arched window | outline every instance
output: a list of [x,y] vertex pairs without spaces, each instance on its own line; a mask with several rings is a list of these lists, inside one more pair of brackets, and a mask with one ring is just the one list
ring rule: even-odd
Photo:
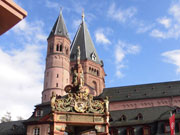
[[97,76],[99,76],[99,71],[97,69]]
[[89,72],[91,72],[91,67],[89,67]]
[[56,47],[56,51],[59,51],[59,45],[57,43]]
[[63,47],[61,43],[60,48],[60,52],[62,52]]
[[126,121],[126,116],[124,115],[122,115],[119,120],[122,121]]
[[94,71],[93,67],[91,71],[92,73],[92,75]]
[[58,87],[58,83],[56,83],[56,87]]
[[138,120],[142,120],[143,118],[142,114],[140,113],[138,114],[136,119]]
[[97,84],[94,80],[92,83],[93,83],[93,87],[96,92],[97,90]]
[[94,73],[96,73],[96,69],[95,68]]

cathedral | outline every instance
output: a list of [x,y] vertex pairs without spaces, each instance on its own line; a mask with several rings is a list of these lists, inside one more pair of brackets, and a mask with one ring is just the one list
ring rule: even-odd
[[[61,11],[47,39],[47,45],[46,66],[44,74],[44,87],[42,93],[41,103],[36,105],[33,114],[29,119],[22,121],[15,121],[0,124],[0,135],[63,135],[67,134],[74,135],[95,135],[93,134],[102,135],[169,135],[170,133],[169,119],[171,111],[176,114],[176,119],[175,128],[176,134],[180,134],[180,81],[167,82],[129,86],[119,87],[105,88],[105,76],[104,63],[99,57],[92,40],[85,21],[84,14],[82,14],[82,20],[72,42],[71,41],[68,35],[68,31]],[[77,99],[76,103],[73,99]],[[77,92],[72,92],[77,90]]]

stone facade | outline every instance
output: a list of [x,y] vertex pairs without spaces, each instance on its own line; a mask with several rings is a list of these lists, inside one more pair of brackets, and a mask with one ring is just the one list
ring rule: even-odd
[[62,96],[66,94],[64,90],[64,87],[70,83],[70,70],[69,72],[70,66],[70,62],[69,58],[70,54],[70,41],[65,37],[56,36],[49,39],[48,40],[47,56],[46,61],[46,68],[44,76],[44,89],[42,93],[42,102],[45,102],[50,101],[51,94],[53,91]]
[[[44,135],[53,134],[54,130],[58,134],[64,134],[65,128],[69,123],[69,129],[70,131],[74,122],[79,122],[78,130],[83,129],[83,127],[88,120],[92,122],[90,127],[91,129],[96,128],[91,132],[83,132],[84,135],[96,134],[102,127],[93,125],[96,118],[101,115],[93,114],[87,120],[87,114],[81,113],[78,115],[70,109],[68,113],[60,112],[52,112],[50,101],[49,103],[53,91],[60,97],[56,96],[61,101],[53,100],[61,104],[60,108],[64,107],[66,109],[67,102],[75,99],[73,96],[73,98],[64,91],[65,86],[71,84],[75,65],[77,62],[73,59],[76,59],[76,48],[80,46],[82,54],[79,62],[82,66],[84,76],[84,85],[91,91],[87,91],[95,96],[98,96],[93,99],[105,99],[105,97],[109,97],[110,103],[109,110],[111,114],[106,116],[106,120],[104,120],[106,127],[106,133],[108,132],[112,135],[169,135],[170,133],[169,122],[170,112],[176,113],[176,134],[180,134],[180,81],[169,82],[139,85],[119,87],[109,88],[105,88],[105,80],[104,82],[105,73],[103,67],[103,62],[99,59],[83,18],[81,24],[75,37],[72,44],[71,44],[67,34],[67,30],[61,13],[56,22],[48,38],[48,42],[46,64],[46,68],[44,78],[44,89],[42,93],[42,104],[36,105],[32,116],[28,120],[24,121],[19,125],[22,129],[21,135]],[[13,126],[8,123],[9,127],[5,124],[0,124],[0,129],[7,128],[7,132],[12,131]],[[23,129],[23,123],[27,126],[27,134]],[[78,101],[75,105],[79,105]],[[81,104],[79,107],[82,108]],[[80,101],[85,101],[81,99]]]
[[[64,22],[62,15],[62,13],[60,13],[60,15],[57,20],[48,38],[47,54],[46,61],[46,67],[44,77],[44,89],[42,93],[42,102],[46,102],[50,101],[51,94],[52,92],[56,92],[57,94],[62,96],[66,95],[66,92],[64,91],[64,87],[72,82],[73,70],[73,68],[76,63],[74,59],[70,59],[70,55],[74,55],[74,58],[76,58],[76,55],[73,50],[74,49],[76,54],[76,48],[78,44],[79,45],[80,45],[82,49],[81,50],[82,54],[86,53],[86,56],[82,55],[80,59],[84,72],[84,80],[85,84],[90,90],[89,92],[95,96],[96,96],[100,95],[105,87],[105,74],[104,70],[103,65],[99,59],[99,58],[86,26],[84,19],[82,19],[82,23],[79,25],[81,26],[78,31],[77,34],[74,39],[72,45],[67,34],[67,29]],[[94,55],[95,59],[92,59],[92,55]],[[78,43],[80,39],[82,42]],[[91,50],[89,54],[86,52],[90,51]],[[88,39],[85,42],[84,39]],[[86,48],[90,49],[88,50],[84,49]],[[71,51],[70,48],[70,44],[71,46]],[[59,33],[57,32],[62,31]]]
[[[42,102],[46,102],[50,101],[50,99],[52,92],[56,92],[59,95],[63,96],[66,94],[64,90],[64,87],[69,84],[70,84],[70,45],[71,43],[69,39],[66,35],[62,34],[64,30],[66,34],[67,32],[66,28],[63,28],[64,22],[62,15],[62,13],[61,13],[57,20],[57,22],[53,28],[52,31],[54,31],[54,33],[51,32],[49,37],[48,40],[47,52],[46,63],[46,67],[44,75],[44,89],[42,93]],[[56,33],[56,31],[59,26],[58,32],[61,31],[60,34]]]

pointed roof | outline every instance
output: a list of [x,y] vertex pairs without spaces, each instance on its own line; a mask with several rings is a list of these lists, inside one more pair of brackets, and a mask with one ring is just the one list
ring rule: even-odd
[[69,39],[68,31],[67,30],[64,20],[62,13],[62,9],[60,12],[60,14],[57,19],[52,29],[48,38],[52,37],[50,36],[55,36],[55,35],[59,36],[63,36]]
[[74,38],[71,46],[71,50],[70,59],[71,61],[75,61],[76,60],[76,56],[77,46],[80,46],[81,57],[79,58],[82,60],[90,60],[94,62],[102,65],[102,63],[99,58],[95,48],[94,45],[94,44],[89,33],[88,29],[84,20],[84,13],[82,16],[82,21]]

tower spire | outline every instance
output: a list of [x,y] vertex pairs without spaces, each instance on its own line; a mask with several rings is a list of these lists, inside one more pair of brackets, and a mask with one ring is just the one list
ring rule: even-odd
[[82,11],[82,21],[84,21],[85,14],[84,13],[84,8]]
[[60,8],[59,16],[58,17],[55,23],[47,40],[48,42],[47,52],[46,61],[46,67],[44,77],[44,88],[42,94],[42,102],[47,102],[49,101],[53,91],[59,95],[63,96],[66,94],[64,90],[64,88],[70,81],[70,73],[69,69],[70,65],[69,61],[70,53],[70,40],[67,33],[67,29],[63,18],[62,12],[62,8]]
[[81,56],[80,60],[89,60],[102,65],[102,63],[99,58],[95,48],[94,44],[92,40],[89,32],[85,22],[84,20],[85,14],[84,16],[84,11],[83,9],[82,16],[82,21],[76,34],[72,43],[71,48],[71,52],[70,56],[72,61],[76,60],[74,58],[76,57],[74,57],[76,53],[78,45],[79,47],[80,45]]
[[60,13],[52,29],[48,38],[52,37],[53,36],[61,36],[65,37],[69,39],[68,31],[67,30],[64,19],[62,13],[62,7],[60,7]]
[[[99,58],[89,32],[84,19],[84,10],[82,13],[82,21],[73,40],[71,47],[70,59],[71,63],[70,65],[71,67],[72,72],[74,68],[74,65],[80,63],[78,64],[82,65],[82,69],[86,72],[83,72],[84,76],[84,84],[90,89],[91,93],[92,94],[97,96],[97,95],[101,94],[104,87],[105,87],[104,76],[105,78],[105,73],[103,67],[103,63]],[[72,78],[73,74],[71,74],[71,79]],[[79,54],[81,55],[76,55]]]

